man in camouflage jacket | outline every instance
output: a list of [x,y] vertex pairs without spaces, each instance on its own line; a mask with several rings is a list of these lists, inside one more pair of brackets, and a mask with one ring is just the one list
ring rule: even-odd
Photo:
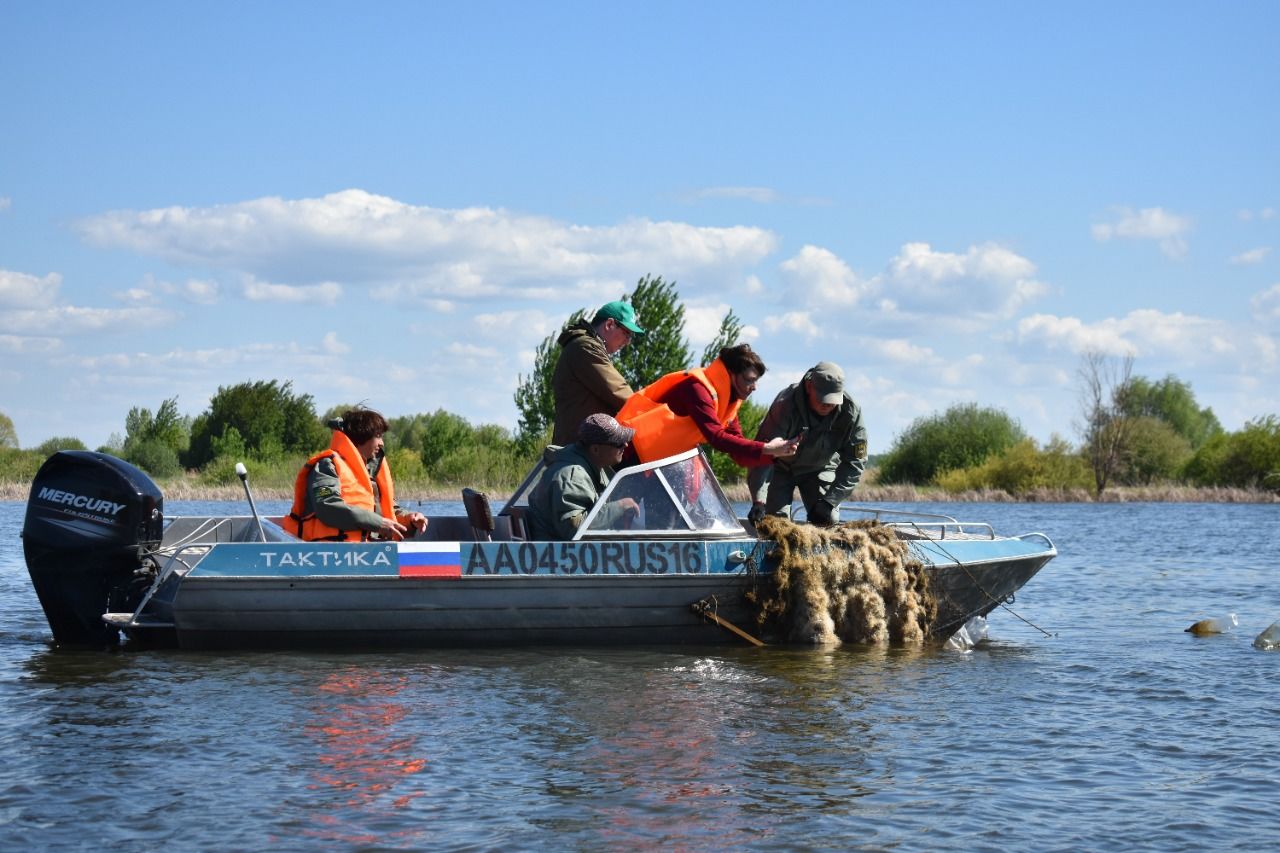
[[750,469],[748,480],[754,503],[749,517],[754,523],[768,514],[789,516],[794,493],[798,488],[809,521],[825,526],[839,521],[838,506],[850,495],[862,476],[867,458],[867,437],[860,408],[843,389],[843,370],[831,362],[821,362],[806,373],[801,381],[786,388],[775,399],[755,435],[758,441],[803,434],[803,440],[794,456],[777,458],[773,465]]

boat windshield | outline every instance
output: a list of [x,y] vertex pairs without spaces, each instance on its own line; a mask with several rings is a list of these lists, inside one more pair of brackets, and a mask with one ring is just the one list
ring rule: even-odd
[[[617,471],[575,535],[574,539],[677,538],[701,538],[742,537],[745,532],[704,455],[697,448],[674,456]],[[544,461],[533,471],[500,514],[507,514],[513,506],[527,505],[529,493],[545,466]],[[624,513],[622,501],[635,501],[639,513]]]

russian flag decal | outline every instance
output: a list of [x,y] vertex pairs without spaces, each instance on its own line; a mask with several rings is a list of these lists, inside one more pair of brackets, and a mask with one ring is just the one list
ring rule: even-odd
[[401,542],[397,543],[399,562],[399,576],[403,578],[461,578],[460,542]]

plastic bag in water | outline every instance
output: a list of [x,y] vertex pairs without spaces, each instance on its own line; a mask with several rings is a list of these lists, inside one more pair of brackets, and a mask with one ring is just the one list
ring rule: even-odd
[[1199,620],[1184,631],[1198,635],[1219,634],[1228,632],[1238,625],[1237,614],[1231,613],[1222,618],[1217,617]]
[[976,616],[971,619],[946,641],[947,648],[964,652],[970,651],[977,643],[987,638],[988,634],[987,620],[981,616]]
[[1280,649],[1280,620],[1274,622],[1254,639],[1253,646],[1261,650],[1275,650]]

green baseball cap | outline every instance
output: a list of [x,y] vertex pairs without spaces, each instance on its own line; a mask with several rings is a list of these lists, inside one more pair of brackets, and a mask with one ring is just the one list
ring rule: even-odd
[[607,319],[612,319],[635,334],[642,335],[646,333],[644,329],[639,326],[637,317],[634,308],[629,302],[621,301],[613,301],[605,304],[598,309],[592,320],[593,325],[600,323]]

